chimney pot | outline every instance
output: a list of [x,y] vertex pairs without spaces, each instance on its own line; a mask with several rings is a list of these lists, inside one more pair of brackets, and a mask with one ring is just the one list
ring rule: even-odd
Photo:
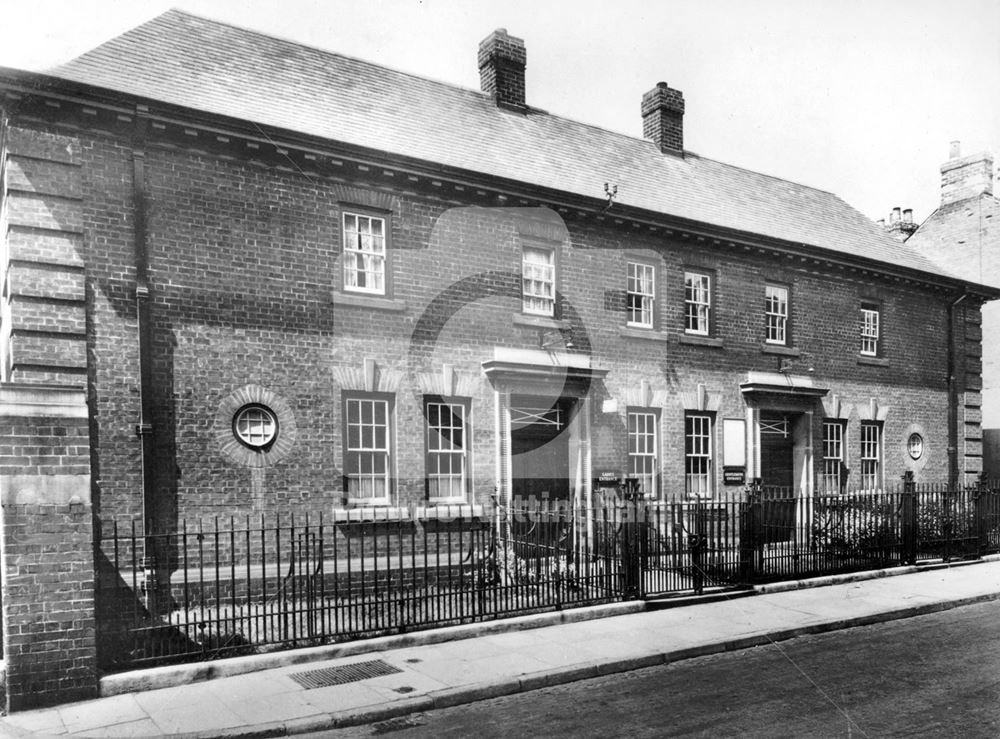
[[903,210],[902,214],[903,216],[903,222],[909,224],[913,222],[912,209],[907,208]]
[[505,28],[499,28],[480,43],[478,53],[478,62],[482,92],[493,97],[498,106],[521,110],[526,109],[525,82],[526,51],[523,39],[510,36]]
[[950,143],[949,158],[952,159],[958,158],[961,156],[960,151],[961,150],[960,141],[956,140],[951,142]]
[[643,136],[657,144],[661,151],[683,154],[683,117],[685,109],[683,93],[670,87],[667,83],[662,81],[642,96],[641,109],[643,121]]
[[901,213],[901,207],[893,207],[890,220],[891,223],[896,223],[900,221]]

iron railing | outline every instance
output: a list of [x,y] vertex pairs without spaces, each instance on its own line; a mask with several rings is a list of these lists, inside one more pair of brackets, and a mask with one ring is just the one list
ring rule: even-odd
[[321,517],[229,518],[183,524],[172,533],[143,532],[138,522],[112,523],[99,536],[98,621],[101,664],[108,670],[344,641],[370,636],[634,598],[703,592],[709,587],[736,588],[762,582],[872,569],[938,558],[973,557],[1000,550],[1000,488],[983,486],[955,489],[905,484],[893,489],[801,496],[790,490],[752,486],[710,499],[652,501],[611,496],[595,500],[584,510],[549,501],[490,509],[485,516],[341,522]]

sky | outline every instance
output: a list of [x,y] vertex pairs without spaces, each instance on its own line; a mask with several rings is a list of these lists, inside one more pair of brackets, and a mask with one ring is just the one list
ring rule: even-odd
[[3,0],[0,66],[39,70],[58,64],[172,7],[453,84],[479,89],[476,53],[479,41],[501,26],[526,41],[526,102],[549,112],[630,135],[641,136],[640,96],[661,80],[684,92],[685,101],[685,148],[706,157],[831,191],[872,219],[885,218],[892,207],[912,208],[919,223],[939,204],[940,166],[948,158],[950,141],[959,139],[963,156],[986,150],[1000,156],[1000,2],[993,0],[678,0],[653,3],[636,0],[503,0],[269,0]]

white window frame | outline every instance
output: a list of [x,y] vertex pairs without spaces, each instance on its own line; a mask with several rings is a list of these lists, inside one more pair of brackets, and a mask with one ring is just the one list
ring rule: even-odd
[[702,413],[686,413],[685,418],[684,446],[685,462],[685,491],[689,498],[710,498],[713,493],[713,455],[714,451],[713,434],[713,416]]
[[629,476],[639,479],[639,491],[647,498],[657,498],[659,493],[658,485],[659,473],[659,415],[655,410],[631,409],[627,412],[628,466]]
[[[389,398],[360,395],[345,396],[343,405],[345,437],[343,443],[345,453],[344,470],[348,502],[363,505],[389,505],[391,491],[393,413],[395,404]],[[385,422],[379,424],[378,408]],[[376,470],[382,466],[382,473]],[[364,411],[370,408],[370,414]]]
[[767,344],[787,345],[788,341],[789,298],[789,287],[773,284],[767,284],[765,290],[765,340]]
[[860,463],[860,482],[863,490],[876,490],[881,488],[882,462],[882,424],[874,421],[862,421],[860,425],[860,444],[861,448]]
[[711,317],[711,276],[705,273],[692,271],[686,271],[685,276],[685,333],[689,334],[706,336],[710,335]]
[[342,220],[343,234],[343,291],[376,295],[387,295],[387,266],[386,219],[381,217],[352,212],[344,212]]
[[626,313],[628,327],[632,327],[649,329],[654,328],[656,285],[656,270],[654,265],[638,261],[628,261],[627,267]]
[[[468,503],[469,477],[470,424],[469,419],[470,406],[468,402],[431,396],[425,398],[424,406],[425,426],[425,469],[428,500],[432,502]],[[442,484],[447,485],[447,493],[442,495]],[[449,472],[441,472],[446,467]]]
[[241,443],[250,449],[261,450],[268,448],[275,440],[279,431],[277,417],[272,410],[262,405],[254,403],[241,407],[234,416],[233,423],[234,434]]
[[827,420],[823,422],[822,458],[823,464],[820,489],[824,493],[840,493],[842,489],[846,430],[843,422],[836,420]]
[[861,345],[860,354],[866,356],[878,356],[879,350],[881,323],[880,318],[880,309],[877,303],[863,302],[861,308]]
[[522,249],[522,311],[527,314],[553,317],[555,312],[556,276],[555,249],[525,244]]

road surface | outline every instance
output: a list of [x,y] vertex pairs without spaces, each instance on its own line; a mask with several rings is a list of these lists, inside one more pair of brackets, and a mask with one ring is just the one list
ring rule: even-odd
[[400,739],[455,737],[485,739],[496,737],[905,737],[1000,737],[1000,601],[910,619],[791,640],[763,647],[702,658],[399,718],[371,725],[311,734],[316,739],[352,739],[389,734]]

